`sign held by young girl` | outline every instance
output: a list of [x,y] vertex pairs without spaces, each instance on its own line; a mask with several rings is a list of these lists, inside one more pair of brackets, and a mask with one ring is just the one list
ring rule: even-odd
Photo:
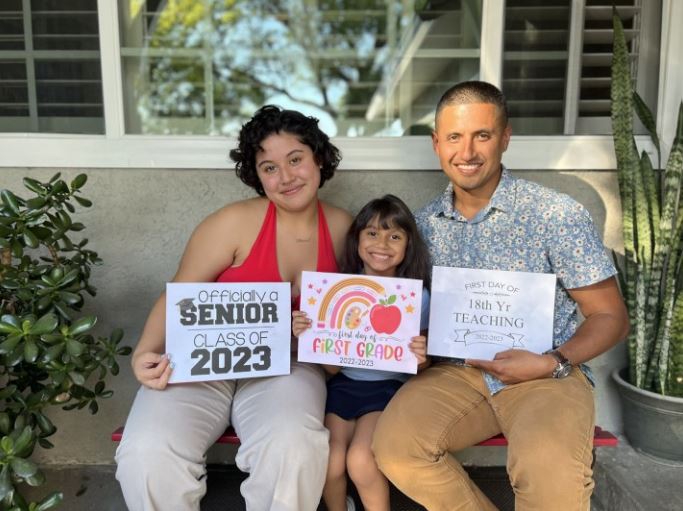
[[301,310],[311,319],[311,327],[301,334],[298,341],[298,360],[331,365],[394,371],[415,374],[417,370],[417,360],[407,347],[412,337],[419,335],[423,284],[421,280],[412,279],[314,272],[302,272]]

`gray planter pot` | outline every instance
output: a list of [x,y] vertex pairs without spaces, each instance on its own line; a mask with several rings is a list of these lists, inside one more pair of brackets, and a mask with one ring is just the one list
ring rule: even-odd
[[611,375],[617,386],[622,404],[625,435],[634,448],[650,455],[668,460],[683,462],[683,398],[665,396],[638,388],[630,384],[622,376],[626,375],[626,370],[614,370]]

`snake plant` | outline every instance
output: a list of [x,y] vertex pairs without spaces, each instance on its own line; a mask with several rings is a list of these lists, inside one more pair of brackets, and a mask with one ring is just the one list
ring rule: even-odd
[[629,312],[632,327],[628,339],[629,380],[635,386],[664,395],[683,396],[683,279],[682,275],[683,253],[683,207],[681,193],[683,173],[683,102],[679,108],[677,130],[665,169],[654,168],[646,151],[639,155],[634,138],[634,111],[646,128],[659,154],[660,148],[652,114],[633,88],[630,57],[621,20],[616,13],[613,17],[614,35],[611,94],[611,113],[618,179],[623,215],[624,262],[620,272],[621,286]]

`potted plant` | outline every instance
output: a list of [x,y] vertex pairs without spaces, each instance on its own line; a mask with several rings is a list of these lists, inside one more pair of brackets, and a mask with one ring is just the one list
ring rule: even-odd
[[646,152],[639,156],[634,137],[634,112],[638,114],[659,153],[659,143],[652,114],[633,88],[629,54],[621,21],[616,12],[613,17],[614,41],[611,94],[613,135],[617,162],[617,170],[623,215],[624,259],[620,274],[622,290],[630,316],[631,330],[627,340],[628,370],[613,372],[623,403],[625,434],[634,447],[655,456],[683,461],[683,200],[681,193],[683,178],[683,102],[679,109],[676,134],[665,169],[654,168]]
[[44,475],[30,458],[36,445],[45,448],[53,447],[48,438],[57,430],[49,416],[49,406],[59,405],[68,410],[88,407],[92,414],[98,411],[98,399],[110,397],[113,391],[106,389],[104,378],[108,373],[118,374],[117,356],[129,354],[131,348],[119,346],[123,332],[116,328],[109,337],[95,337],[90,333],[98,318],[80,313],[87,295],[95,296],[95,289],[90,282],[91,267],[101,262],[97,253],[87,248],[87,238],[77,242],[71,239],[72,234],[84,229],[84,225],[71,219],[75,203],[88,208],[91,201],[79,195],[87,177],[79,174],[69,185],[57,174],[44,184],[31,178],[24,178],[24,185],[34,195],[26,200],[7,190],[0,190],[0,510],[42,511],[57,505],[63,498],[59,491],[52,492],[39,502],[27,502],[21,492],[21,483],[37,486],[44,482]]

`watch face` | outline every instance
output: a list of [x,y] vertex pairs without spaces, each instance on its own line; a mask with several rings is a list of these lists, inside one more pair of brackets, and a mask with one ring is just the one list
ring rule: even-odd
[[553,377],[556,378],[563,378],[567,376],[571,373],[572,368],[571,364],[567,363],[565,364],[559,364],[556,368],[553,373]]

